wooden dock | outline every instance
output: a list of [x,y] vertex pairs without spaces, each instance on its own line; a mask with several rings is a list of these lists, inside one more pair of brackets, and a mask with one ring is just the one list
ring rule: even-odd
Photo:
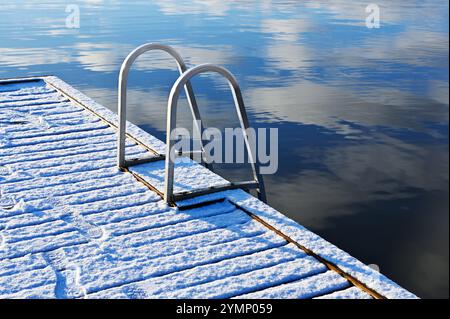
[[[117,116],[55,77],[0,80],[0,298],[417,298],[412,294],[377,272],[242,190],[229,190],[177,202],[175,207],[167,206],[160,196],[164,186],[164,161],[136,165],[124,172],[116,167]],[[197,163],[176,163],[174,188],[179,192],[223,184],[223,179]],[[127,159],[139,158],[149,154],[164,153],[165,144],[128,122],[126,148]]]

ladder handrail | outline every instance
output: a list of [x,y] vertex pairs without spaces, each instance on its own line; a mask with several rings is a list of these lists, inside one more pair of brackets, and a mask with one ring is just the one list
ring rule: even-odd
[[[153,50],[159,50],[167,53],[174,58],[177,64],[180,74],[183,74],[187,69],[186,65],[180,54],[173,48],[169,46],[156,43],[149,43],[140,46],[131,52],[125,59],[121,66],[118,84],[118,107],[119,123],[118,138],[117,161],[117,165],[121,168],[126,167],[125,150],[126,128],[127,87],[129,70],[137,58],[144,53]],[[203,132],[203,127],[198,109],[197,103],[193,91],[192,86],[189,81],[184,84],[187,97],[192,114],[195,120],[195,128],[201,137]],[[200,139],[201,147],[203,151],[203,143]]]
[[171,133],[176,122],[177,105],[181,89],[187,83],[195,76],[201,73],[210,72],[214,72],[219,74],[226,78],[233,94],[233,98],[243,133],[245,143],[253,172],[254,179],[259,184],[258,193],[258,198],[266,202],[265,190],[263,180],[259,168],[259,162],[252,152],[251,141],[252,136],[247,135],[247,129],[250,127],[241,91],[238,82],[231,72],[224,68],[213,64],[203,64],[192,68],[182,73],[173,86],[170,93],[168,102],[167,119],[165,171],[165,187],[164,198],[165,202],[169,204],[173,202],[174,165],[175,151],[173,146],[174,140],[172,140]]

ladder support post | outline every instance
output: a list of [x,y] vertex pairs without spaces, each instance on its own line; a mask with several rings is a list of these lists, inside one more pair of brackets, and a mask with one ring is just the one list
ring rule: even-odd
[[[177,106],[179,95],[179,86],[176,87],[174,86],[171,91],[169,98],[167,116],[166,139],[166,146],[165,173],[165,183],[164,200],[167,204],[171,204],[173,201],[173,191],[174,169],[175,152],[173,144],[172,134],[173,128],[172,130],[173,125],[176,125],[176,120]],[[175,87],[177,90],[173,91]]]
[[264,182],[262,177],[260,173],[260,166],[258,158],[252,151],[252,146],[255,146],[254,152],[256,152],[256,141],[251,140],[249,136],[247,131],[250,127],[248,116],[246,112],[245,106],[241,91],[236,79],[233,81],[229,81],[230,88],[232,91],[237,113],[243,133],[244,141],[246,145],[248,151],[249,161],[251,165],[253,173],[254,179],[258,182],[259,186],[257,192],[258,198],[264,202],[267,202],[265,191]]
[[119,118],[118,137],[118,146],[117,155],[118,157],[117,164],[120,168],[125,166],[125,157],[126,121],[127,83],[128,71],[131,65],[127,59],[122,65],[119,75],[118,101],[118,114]]
[[[189,80],[185,85],[185,90],[188,101],[190,108],[194,121],[194,125],[193,129],[196,130],[200,138],[200,146],[202,153],[200,160],[201,160],[201,164],[205,164],[206,168],[208,165],[204,151],[204,143],[202,138],[204,130],[204,128],[199,110],[194,93],[191,82]],[[185,69],[181,74],[185,72]]]

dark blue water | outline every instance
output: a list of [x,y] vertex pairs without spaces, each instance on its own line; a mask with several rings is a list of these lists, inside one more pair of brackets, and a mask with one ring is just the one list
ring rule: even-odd
[[[278,127],[280,137],[280,168],[275,175],[265,177],[270,204],[366,263],[378,265],[383,273],[421,297],[449,297],[449,238],[448,234],[449,150],[448,1],[376,1],[381,10],[381,28],[369,29],[365,24],[367,2],[345,0],[323,1],[176,1],[21,1],[1,0],[0,5],[0,77],[55,74],[111,109],[116,111],[116,82],[120,63],[130,50],[144,42],[159,42],[175,46],[191,65],[206,62],[217,63],[230,69],[240,81],[252,124],[258,127]],[[177,77],[172,62],[162,54],[149,54],[139,60],[130,77],[130,120],[159,137],[164,138],[166,100],[169,88]],[[225,83],[217,77],[201,77],[193,82],[207,126],[235,126],[237,122]],[[67,4],[78,4],[81,11],[80,29],[65,28]],[[185,111],[179,115],[181,122],[189,123],[189,114]],[[224,169],[223,174],[231,177],[242,174]]]

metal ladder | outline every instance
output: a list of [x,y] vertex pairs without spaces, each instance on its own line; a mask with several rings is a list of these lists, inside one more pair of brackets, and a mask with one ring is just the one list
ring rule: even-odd
[[[166,157],[162,154],[156,154],[156,156],[149,157],[133,160],[132,161],[126,160],[125,153],[126,125],[127,91],[128,74],[131,67],[137,58],[141,55],[149,51],[164,51],[174,58],[177,64],[180,75],[184,73],[187,69],[185,62],[175,49],[169,46],[155,43],[148,43],[150,44],[145,44],[135,49],[127,56],[122,64],[119,75],[118,94],[118,106],[119,124],[117,164],[121,168],[126,168],[135,165],[162,160]],[[194,119],[195,119],[195,128],[200,137],[204,130],[201,121],[200,115],[191,84],[189,82],[184,85],[189,105]],[[202,153],[203,154],[204,146],[202,140],[200,140]],[[203,155],[201,158],[201,164],[205,163]]]
[[[225,68],[211,64],[203,64],[187,70],[185,63],[179,54],[171,47],[159,44],[145,44],[132,51],[123,62],[119,76],[118,100],[119,114],[118,153],[117,165],[121,168],[127,168],[134,165],[162,160],[165,160],[165,178],[164,201],[168,204],[172,204],[178,201],[199,196],[232,189],[256,190],[259,199],[266,202],[266,197],[264,183],[260,171],[260,167],[257,157],[253,154],[251,145],[255,145],[251,135],[246,134],[250,127],[241,91],[236,78]],[[230,87],[243,134],[244,139],[253,173],[253,181],[229,182],[224,184],[203,189],[173,193],[174,177],[174,157],[181,155],[173,147],[175,142],[170,134],[176,124],[177,104],[182,89],[184,88],[195,123],[195,128],[201,137],[204,130],[196,101],[190,81],[194,76],[207,72],[215,72],[226,78]],[[128,73],[135,60],[142,54],[151,50],[161,50],[166,52],[176,60],[180,75],[171,90],[168,101],[166,141],[166,150],[165,155],[159,153],[154,156],[130,161],[125,159],[126,119],[126,94]],[[202,164],[207,164],[203,141],[200,139]]]

